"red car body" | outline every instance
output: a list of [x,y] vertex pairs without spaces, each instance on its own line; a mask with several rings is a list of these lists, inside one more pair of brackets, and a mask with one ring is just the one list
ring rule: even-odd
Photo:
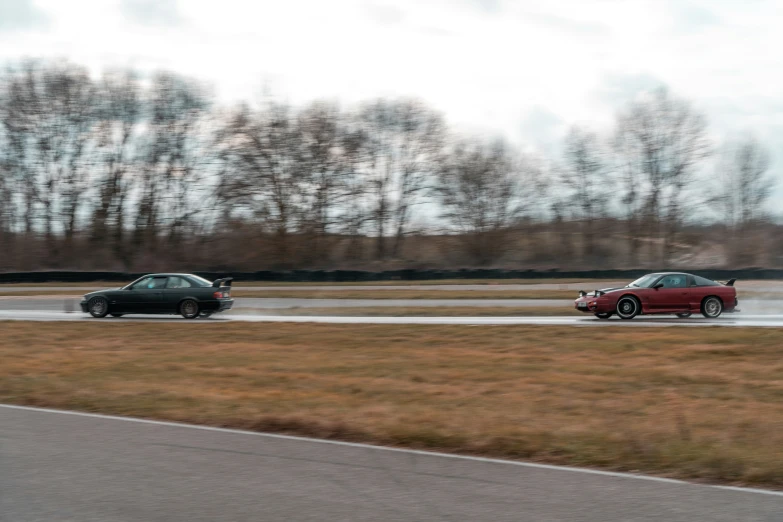
[[722,312],[738,312],[738,301],[733,279],[724,284],[691,274],[670,272],[648,274],[625,287],[596,290],[590,293],[580,291],[580,297],[575,300],[574,307],[580,311],[593,314],[602,319],[607,319],[615,314],[624,319],[631,319],[637,315],[645,314],[675,314],[683,318],[699,312],[707,318],[717,318]]

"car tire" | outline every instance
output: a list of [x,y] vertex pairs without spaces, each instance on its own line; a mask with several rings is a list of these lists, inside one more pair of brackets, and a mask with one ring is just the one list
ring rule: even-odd
[[683,313],[677,313],[675,314],[677,317],[683,319],[688,318],[693,314],[690,312],[687,312]]
[[212,316],[214,312],[210,311],[203,311],[205,312],[201,312],[200,317],[206,319]]
[[96,318],[101,318],[105,317],[108,313],[109,304],[105,297],[93,297],[88,303],[88,310],[91,315]]
[[125,314],[119,313],[112,313],[110,314],[112,317],[119,318],[121,317]]
[[639,314],[641,307],[639,302],[634,296],[622,296],[617,303],[616,312],[619,317],[624,320],[628,320],[632,319]]
[[180,303],[179,309],[180,313],[184,318],[189,319],[196,319],[199,315],[199,308],[198,304],[195,300],[191,299],[186,299]]
[[719,297],[713,296],[707,296],[702,303],[701,308],[701,312],[704,317],[712,319],[716,318],[720,316],[723,310],[723,304]]
[[608,319],[614,314],[611,312],[601,312],[593,314],[598,318],[601,319]]

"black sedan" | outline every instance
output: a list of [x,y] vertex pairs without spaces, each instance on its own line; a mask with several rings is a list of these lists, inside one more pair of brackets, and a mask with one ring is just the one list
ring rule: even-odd
[[200,317],[208,317],[214,313],[230,309],[233,305],[233,300],[230,296],[230,286],[233,278],[222,278],[211,282],[196,275],[171,273],[173,274],[154,274],[146,275],[123,287],[92,292],[85,295],[81,305],[82,311],[100,319],[108,315],[119,317],[128,314],[179,314],[188,319]]

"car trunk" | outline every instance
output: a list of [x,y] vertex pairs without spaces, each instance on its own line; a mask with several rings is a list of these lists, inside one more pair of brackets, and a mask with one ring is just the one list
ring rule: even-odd
[[233,278],[229,277],[215,280],[212,284],[213,287],[217,289],[216,293],[220,291],[221,295],[220,298],[230,298],[231,285]]

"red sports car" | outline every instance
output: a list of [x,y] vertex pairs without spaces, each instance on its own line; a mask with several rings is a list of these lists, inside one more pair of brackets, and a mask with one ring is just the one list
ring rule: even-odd
[[734,285],[735,279],[722,283],[686,273],[653,273],[644,276],[624,287],[596,290],[591,293],[580,291],[574,305],[577,310],[592,314],[601,319],[607,319],[616,314],[622,319],[631,319],[640,314],[674,314],[678,317],[685,318],[699,312],[708,318],[716,318],[724,312],[739,312],[736,289]]

